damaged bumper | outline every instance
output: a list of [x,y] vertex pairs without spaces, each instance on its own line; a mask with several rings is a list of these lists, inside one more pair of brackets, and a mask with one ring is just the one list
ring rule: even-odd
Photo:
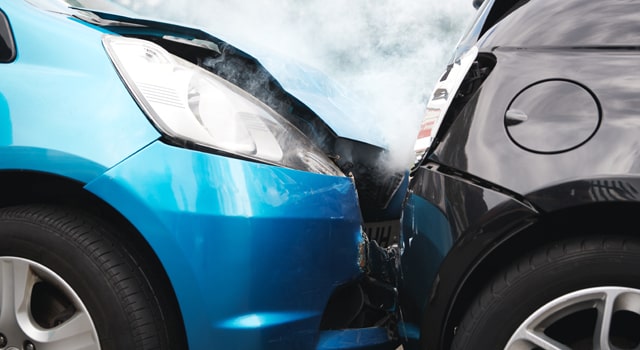
[[370,241],[365,234],[361,245],[360,265],[364,275],[355,283],[351,283],[340,287],[332,296],[328,304],[322,319],[320,341],[317,349],[394,349],[397,345],[399,336],[397,331],[398,311],[397,305],[398,295],[396,286],[398,282],[399,260],[399,249],[395,246],[387,248],[380,247],[376,241]]
[[[395,345],[395,290],[392,286],[395,279],[383,266],[392,265],[386,251],[367,241],[362,231],[360,210],[352,178],[313,174],[174,147],[156,141],[89,184],[85,187],[117,209],[134,225],[156,252],[172,283],[181,309],[190,348],[261,349],[393,349]],[[339,305],[351,305],[355,300],[357,307],[345,315]]]

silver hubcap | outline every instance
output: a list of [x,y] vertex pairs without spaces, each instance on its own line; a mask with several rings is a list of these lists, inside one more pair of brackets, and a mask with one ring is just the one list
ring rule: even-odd
[[6,349],[20,349],[33,347],[38,350],[65,350],[69,349],[94,350],[100,349],[97,333],[87,309],[72,288],[59,276],[51,270],[33,261],[21,258],[11,257],[0,257],[0,332],[7,340]]
[[636,289],[617,287],[599,287],[580,290],[560,297],[548,303],[539,309],[523,322],[508,342],[505,349],[510,350],[538,349],[549,350],[569,350],[584,349],[607,350],[640,349],[640,290]]

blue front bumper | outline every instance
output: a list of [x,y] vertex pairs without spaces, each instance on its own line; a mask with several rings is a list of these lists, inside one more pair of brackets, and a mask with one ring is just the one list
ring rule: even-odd
[[150,244],[162,263],[174,287],[184,320],[190,348],[257,349],[310,349],[326,346],[343,349],[358,348],[389,343],[383,329],[351,330],[351,334],[362,335],[356,342],[341,342],[341,333],[320,332],[319,327],[323,312],[331,294],[337,287],[362,277],[363,241],[361,230],[361,216],[352,178],[321,175],[261,164],[169,146],[159,142],[154,142],[88,184],[86,188],[113,206],[133,224]]

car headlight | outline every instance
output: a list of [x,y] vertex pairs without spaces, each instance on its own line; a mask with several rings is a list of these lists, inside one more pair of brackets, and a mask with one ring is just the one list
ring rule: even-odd
[[293,125],[266,105],[238,87],[202,68],[172,54],[154,43],[140,39],[106,35],[103,39],[105,48],[123,80],[139,105],[160,132],[168,138],[181,144],[188,143],[261,162],[307,171],[338,176],[343,176],[341,170],[320,150]]

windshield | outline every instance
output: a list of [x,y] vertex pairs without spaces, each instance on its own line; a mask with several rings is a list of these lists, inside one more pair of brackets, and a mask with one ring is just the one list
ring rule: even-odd
[[130,10],[122,6],[107,0],[25,0],[29,3],[49,11],[71,14],[73,13],[73,8],[77,8],[110,13],[130,17],[134,17],[137,15]]

